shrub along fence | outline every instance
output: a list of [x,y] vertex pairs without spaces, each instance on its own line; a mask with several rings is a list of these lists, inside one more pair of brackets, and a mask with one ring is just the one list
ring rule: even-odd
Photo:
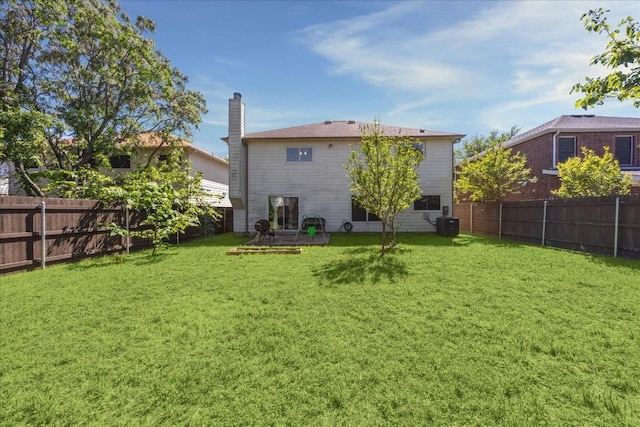
[[484,235],[584,252],[640,259],[640,199],[627,196],[622,197],[575,199],[562,199],[496,203],[492,204],[472,203],[459,203],[454,206],[455,215],[459,218],[460,230],[467,233]]
[[[100,254],[123,252],[133,249],[150,247],[146,240],[111,235],[109,230],[101,224],[115,222],[134,231],[138,226],[140,217],[119,205],[106,206],[95,200],[85,200],[8,196],[1,196],[0,201],[0,274],[39,267],[43,268],[49,263],[82,258]],[[223,208],[222,219],[213,229],[212,224],[206,222],[201,227],[189,227],[184,234],[175,236],[172,241],[204,236],[210,233],[223,233],[232,229],[232,209]]]

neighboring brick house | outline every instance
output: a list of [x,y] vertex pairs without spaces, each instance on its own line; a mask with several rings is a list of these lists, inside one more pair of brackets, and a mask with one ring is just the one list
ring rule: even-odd
[[590,115],[563,115],[506,141],[504,146],[526,155],[528,165],[537,179],[536,183],[525,185],[518,194],[507,197],[506,200],[527,200],[552,198],[551,190],[559,188],[560,182],[556,165],[571,157],[580,155],[582,147],[593,149],[598,156],[604,153],[604,147],[608,146],[619,162],[622,170],[632,176],[632,193],[640,194],[640,118],[620,117],[609,117]]
[[[302,227],[305,214],[318,215],[326,220],[326,230],[330,232],[339,230],[345,221],[352,222],[353,232],[378,232],[381,228],[381,222],[371,213],[354,203],[350,190],[345,164],[351,151],[358,148],[365,123],[353,121],[327,121],[299,126],[245,134],[245,110],[241,95],[237,92],[229,102],[229,136],[222,139],[229,144],[229,184],[230,198],[234,211],[234,230],[236,234],[254,233],[254,224],[266,218],[279,233],[295,232]],[[385,135],[400,135],[418,141],[416,148],[422,150],[425,156],[418,169],[423,197],[397,216],[398,231],[435,231],[435,226],[429,223],[429,214],[434,221],[445,210],[450,212],[453,205],[453,144],[462,138],[462,134],[380,125]]]

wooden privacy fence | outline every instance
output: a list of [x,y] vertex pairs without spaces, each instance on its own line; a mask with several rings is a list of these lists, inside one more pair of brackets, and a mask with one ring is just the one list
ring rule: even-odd
[[[143,239],[131,239],[119,236],[111,236],[109,231],[103,224],[114,222],[128,229],[136,229],[140,219],[139,215],[131,213],[121,205],[104,206],[97,200],[84,200],[7,196],[1,196],[0,201],[0,274],[39,267],[44,268],[48,263],[81,258],[101,254],[127,251],[131,248],[149,247],[149,243]],[[206,222],[200,227],[189,227],[183,235],[177,235],[171,240],[175,241],[206,235],[211,232],[222,233],[232,229],[232,209],[221,208],[222,218],[220,223],[214,225]]]
[[454,206],[455,215],[459,218],[460,230],[468,233],[492,236],[530,243],[592,253],[640,259],[640,199],[624,196],[622,197],[582,199],[565,199],[496,203],[492,204],[472,203],[459,203]]

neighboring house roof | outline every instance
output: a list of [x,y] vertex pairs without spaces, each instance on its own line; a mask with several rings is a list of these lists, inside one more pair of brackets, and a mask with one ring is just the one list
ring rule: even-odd
[[[252,140],[259,139],[278,139],[301,138],[361,138],[363,129],[372,124],[353,121],[326,121],[324,122],[279,129],[245,134],[243,138]],[[452,137],[461,138],[465,135],[430,130],[381,125],[380,128],[386,136],[392,136],[401,135],[405,137],[413,137],[417,138],[426,137]],[[226,142],[229,138],[221,138]]]
[[589,115],[563,115],[521,134],[515,136],[503,144],[506,147],[511,147],[526,141],[551,132],[610,132],[614,131],[617,132],[632,131],[636,132],[640,130],[640,118],[624,117],[612,117]]
[[[190,149],[206,157],[223,164],[228,166],[228,162],[224,159],[214,154],[203,149],[188,142],[183,140],[179,140],[178,143],[181,146],[186,149]],[[162,146],[170,146],[160,138],[153,134],[147,133],[139,135],[139,145],[144,147],[155,148]]]

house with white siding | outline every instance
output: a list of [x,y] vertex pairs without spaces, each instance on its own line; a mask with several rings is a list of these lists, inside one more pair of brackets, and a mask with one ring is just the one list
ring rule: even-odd
[[[353,121],[328,121],[293,127],[245,134],[245,107],[240,93],[236,93],[229,101],[229,136],[222,139],[229,145],[229,196],[234,212],[234,233],[247,234],[254,232],[256,222],[266,218],[277,233],[298,232],[306,215],[324,217],[327,232],[340,230],[345,221],[351,223],[353,232],[376,232],[381,230],[381,223],[377,218],[353,202],[345,166],[350,152],[358,149],[365,123]],[[423,232],[435,232],[433,221],[445,211],[451,212],[453,204],[453,145],[465,135],[446,132],[380,125],[385,135],[399,135],[420,142],[425,158],[419,166],[420,181],[423,197],[397,216],[398,231]]]
[[[228,185],[229,173],[229,165],[226,160],[186,141],[182,140],[177,142],[182,149],[182,159],[190,163],[190,173],[193,177],[198,172],[202,177],[202,189],[213,196],[205,199],[208,203],[217,207],[231,208]],[[140,141],[131,154],[113,156],[110,160],[113,171],[117,173],[125,173],[133,170],[139,165],[146,164],[150,157],[156,157],[161,160],[168,155],[170,147],[160,139],[151,134],[141,135]]]
[[0,196],[9,195],[10,177],[10,163],[0,163]]
[[[202,176],[202,189],[213,196],[204,199],[213,206],[224,208],[231,208],[228,185],[229,173],[229,165],[226,160],[211,153],[186,141],[179,141],[178,143],[182,150],[182,159],[190,163],[190,172],[192,176],[199,172]],[[149,162],[152,157],[161,160],[169,154],[169,146],[164,142],[152,134],[143,134],[140,138],[136,147],[129,153],[110,156],[110,163],[112,170],[104,171],[112,176],[127,173],[135,170],[139,165],[143,165]],[[13,169],[11,164],[0,164],[0,195],[24,195],[25,193],[13,175]]]

